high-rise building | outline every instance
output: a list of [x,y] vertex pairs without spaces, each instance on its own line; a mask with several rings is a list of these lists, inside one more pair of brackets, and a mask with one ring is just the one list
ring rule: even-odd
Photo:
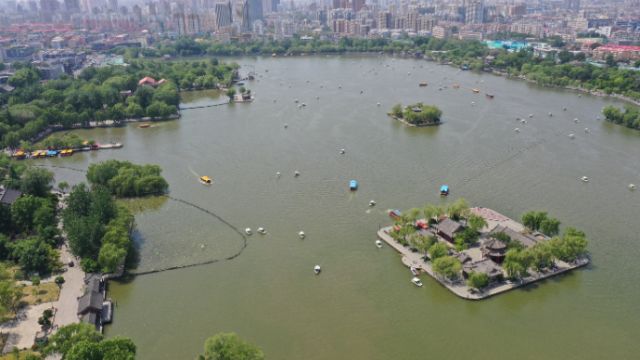
[[45,21],[51,21],[53,17],[54,13],[56,13],[59,8],[59,4],[57,0],[40,0],[40,14],[41,18]]
[[58,10],[59,6],[59,4],[57,0],[40,0],[40,9],[43,14],[47,14],[51,15]]
[[364,6],[365,4],[365,0],[351,0],[351,7],[354,12],[360,11]]
[[465,6],[465,23],[470,24],[480,24],[484,22],[484,4],[483,0],[467,0]]
[[64,0],[64,7],[67,12],[72,13],[76,13],[80,11],[80,1],[78,0]]
[[576,12],[580,10],[580,0],[565,0],[564,5],[565,3],[565,8],[572,11],[576,11]]
[[248,0],[247,2],[248,8],[249,24],[253,24],[255,21],[264,19],[263,18],[263,7],[262,0]]
[[118,0],[108,0],[108,7],[111,12],[117,12],[118,8]]
[[251,32],[251,24],[249,14],[249,0],[237,1],[236,5],[234,15],[234,22],[239,24],[241,32]]
[[390,29],[392,24],[392,16],[390,12],[383,11],[379,11],[381,12],[378,12],[378,21],[377,25],[378,29]]
[[229,2],[221,2],[215,4],[216,24],[217,29],[218,29],[232,25],[232,8],[230,0]]

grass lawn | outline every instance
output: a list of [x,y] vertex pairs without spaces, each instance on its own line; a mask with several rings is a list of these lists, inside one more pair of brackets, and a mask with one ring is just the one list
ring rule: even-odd
[[[39,355],[38,353],[28,350],[21,350],[19,353],[19,359],[23,359],[29,354]],[[11,353],[7,353],[9,354],[1,355],[0,356],[0,360],[14,360],[17,358]]]
[[34,305],[49,302],[57,301],[60,293],[60,289],[58,285],[53,282],[48,283],[43,283],[38,286],[25,286],[21,288],[24,295],[22,299],[23,302],[29,305]]

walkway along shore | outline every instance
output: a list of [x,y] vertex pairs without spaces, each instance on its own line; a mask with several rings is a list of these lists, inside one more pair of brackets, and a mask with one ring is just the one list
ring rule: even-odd
[[437,275],[433,270],[430,262],[426,262],[423,258],[424,255],[418,252],[412,252],[409,248],[402,245],[393,239],[388,233],[392,228],[392,226],[381,228],[377,233],[377,236],[402,255],[402,261],[405,266],[418,268],[425,272],[442,285],[456,295],[464,299],[471,300],[481,300],[542,280],[561,274],[586,265],[589,263],[589,259],[585,258],[579,259],[575,264],[570,264],[556,260],[557,269],[541,273],[537,273],[532,271],[532,275],[524,278],[517,282],[503,282],[492,285],[481,291],[471,291],[464,281],[452,282]]

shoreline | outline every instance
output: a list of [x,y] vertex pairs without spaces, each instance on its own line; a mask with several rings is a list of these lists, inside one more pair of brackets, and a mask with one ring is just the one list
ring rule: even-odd
[[416,125],[418,124],[412,124],[408,122],[402,118],[400,118],[389,113],[387,113],[388,116],[397,121],[409,127],[423,128],[424,127],[433,127],[441,125],[442,123],[441,121],[437,123],[425,124]]
[[[429,53],[422,54],[422,57],[416,57],[415,53],[386,51],[382,50],[380,51],[347,51],[325,52],[296,53],[278,54],[275,57],[269,54],[250,54],[228,55],[212,54],[213,56],[226,57],[267,57],[265,58],[288,57],[320,56],[327,55],[337,56],[346,55],[373,55],[377,56],[384,55],[388,55],[397,56],[436,63],[438,65],[446,65],[454,67],[459,67],[452,62],[442,62],[435,58],[431,57]],[[617,93],[607,94],[601,90],[592,90],[580,87],[545,85],[533,80],[516,76],[509,75],[508,73],[491,68],[490,70],[484,70],[479,73],[487,73],[512,79],[516,79],[523,80],[529,83],[535,84],[544,88],[553,88],[574,91],[604,98],[612,98],[626,102],[636,106],[640,106],[640,101]]]

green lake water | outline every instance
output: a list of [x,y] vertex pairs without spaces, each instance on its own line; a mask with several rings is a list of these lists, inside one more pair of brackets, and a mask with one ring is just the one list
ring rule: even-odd
[[[260,76],[245,85],[255,93],[256,102],[183,111],[181,120],[158,123],[144,130],[133,124],[123,128],[83,130],[78,134],[99,141],[121,141],[125,146],[120,150],[106,150],[40,162],[83,169],[90,163],[113,158],[161,165],[173,196],[210,210],[238,228],[265,226],[269,234],[250,236],[247,247],[238,258],[210,265],[137,277],[126,283],[111,282],[109,294],[117,303],[113,325],[107,327],[107,336],[127,335],[136,342],[140,359],[192,359],[201,351],[204,339],[216,333],[233,331],[262,348],[269,359],[549,359],[630,359],[638,357],[640,253],[640,191],[628,191],[628,183],[640,184],[640,134],[596,119],[604,105],[621,103],[611,100],[541,87],[490,75],[477,74],[418,60],[370,56],[239,58],[243,72],[254,71]],[[473,205],[489,207],[517,219],[526,210],[546,210],[566,224],[588,232],[593,263],[585,269],[480,302],[463,301],[426,276],[423,289],[410,284],[411,275],[393,249],[374,247],[378,227],[389,223],[387,209],[401,209],[448,201],[464,196]],[[149,209],[136,215],[141,258],[138,271],[229,257],[241,248],[242,238],[214,217],[170,199],[142,204]],[[443,126],[428,128],[406,128],[385,116],[395,102],[435,104],[443,110]],[[216,92],[183,93],[185,107],[226,101]],[[82,173],[57,168],[57,180],[82,181]],[[452,187],[450,199],[440,199],[438,189],[444,182]],[[216,183],[208,188],[198,183],[198,175],[210,175]],[[349,179],[357,179],[361,185],[357,193],[348,190]],[[312,274],[315,263],[323,266],[322,276]],[[367,205],[372,198],[379,204],[371,210]],[[298,239],[300,229],[308,234],[305,240]],[[417,86],[422,80],[430,83],[425,89]],[[492,100],[485,98],[485,91],[496,95]],[[299,109],[294,100],[308,104]],[[588,175],[590,183],[579,181]]]

